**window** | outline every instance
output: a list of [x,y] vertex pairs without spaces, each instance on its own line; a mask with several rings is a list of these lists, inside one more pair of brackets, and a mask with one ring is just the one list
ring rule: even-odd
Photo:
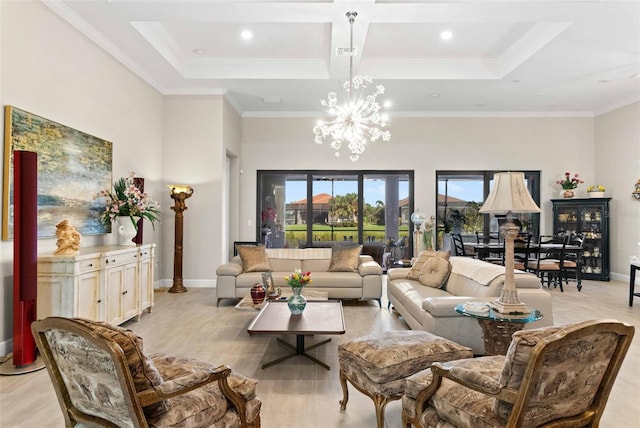
[[[484,214],[480,214],[479,210],[493,186],[493,176],[497,171],[436,171],[437,193],[437,248],[445,248],[443,237],[445,233],[461,233],[465,242],[476,242],[476,232],[483,232],[487,237],[491,233],[499,232],[499,228],[505,216]],[[536,240],[539,233],[540,214],[521,213],[513,215],[521,224],[522,232],[531,233]],[[524,171],[527,187],[534,201],[540,206],[540,171]]]
[[343,242],[366,243],[381,245],[388,240],[411,242],[412,225],[409,219],[413,208],[413,171],[351,171],[258,171],[257,220],[257,240],[264,243],[267,247],[284,248],[324,247]]

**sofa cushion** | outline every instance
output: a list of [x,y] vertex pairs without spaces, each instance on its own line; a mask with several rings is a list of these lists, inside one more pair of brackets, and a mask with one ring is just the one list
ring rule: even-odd
[[435,288],[440,288],[444,286],[451,272],[451,266],[450,261],[442,257],[431,257],[425,262],[419,277],[419,282],[423,285]]
[[243,270],[245,272],[257,272],[272,271],[267,254],[263,245],[258,246],[238,246],[237,249],[242,262]]
[[413,264],[407,276],[408,279],[419,280],[420,275],[425,264],[428,260],[434,257],[439,257],[444,259],[449,260],[450,256],[450,251],[446,250],[435,251],[431,250],[425,250],[420,253],[417,259]]
[[360,253],[362,249],[362,245],[355,246],[333,246],[330,265],[328,271],[331,272],[352,272],[358,269]]

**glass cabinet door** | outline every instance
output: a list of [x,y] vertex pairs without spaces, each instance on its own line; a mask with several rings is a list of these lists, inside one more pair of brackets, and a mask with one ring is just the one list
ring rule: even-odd
[[602,226],[603,216],[602,206],[584,206],[580,208],[580,214],[582,230],[580,231],[583,238],[583,257],[582,272],[588,274],[601,274],[603,267],[602,259],[603,249],[603,230]]
[[562,206],[557,208],[555,234],[570,234],[580,233],[578,222],[579,215],[577,206]]

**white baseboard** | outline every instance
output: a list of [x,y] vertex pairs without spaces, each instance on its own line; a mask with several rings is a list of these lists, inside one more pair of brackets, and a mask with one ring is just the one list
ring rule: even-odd
[[[216,288],[216,282],[215,278],[210,280],[183,280],[183,285],[187,288]],[[154,288],[170,288],[173,284],[173,279],[162,279],[154,283]]]
[[[610,276],[612,280],[624,282],[628,284],[630,281],[630,275],[628,274],[623,274],[611,272]],[[636,274],[636,285],[640,285],[640,275]]]

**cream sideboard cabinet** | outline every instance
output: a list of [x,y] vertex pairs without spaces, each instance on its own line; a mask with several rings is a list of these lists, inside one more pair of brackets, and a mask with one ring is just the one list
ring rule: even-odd
[[153,303],[153,293],[155,245],[149,244],[140,246],[106,246],[82,248],[78,256],[64,256],[42,255],[38,256],[38,283],[37,316],[40,319],[50,316],[79,317],[108,322],[116,325],[133,318],[138,319],[146,308],[150,313]]

